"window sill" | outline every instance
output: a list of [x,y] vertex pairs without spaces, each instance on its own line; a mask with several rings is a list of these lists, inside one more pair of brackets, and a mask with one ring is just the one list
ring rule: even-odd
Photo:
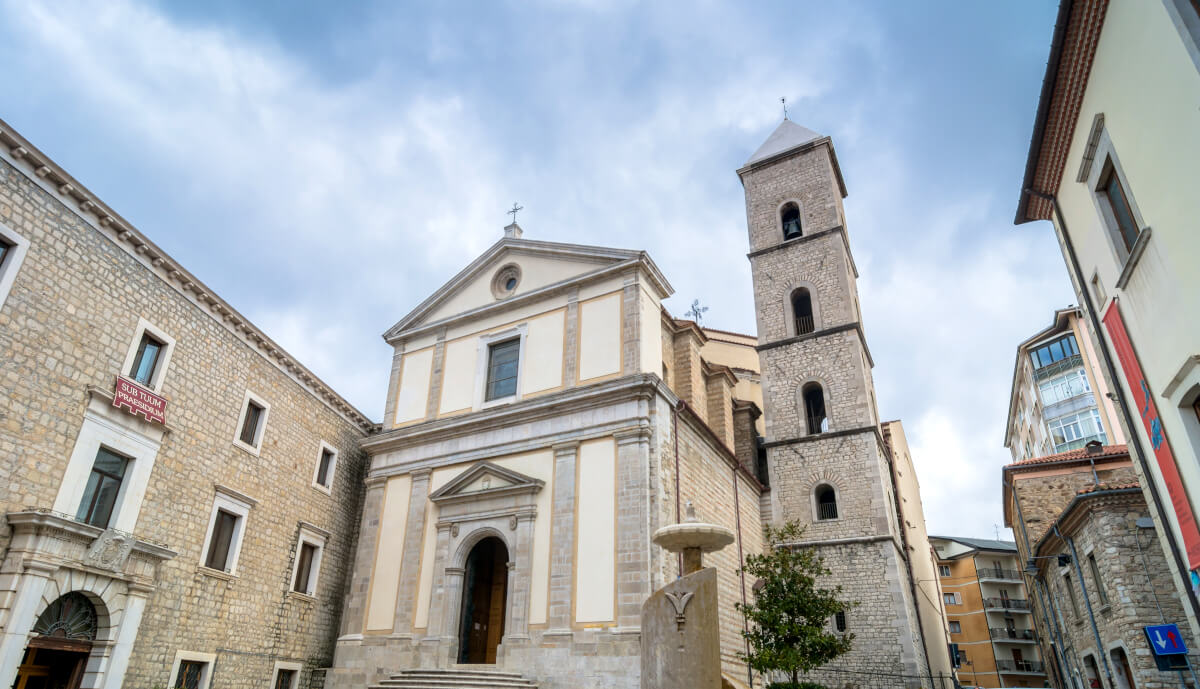
[[197,572],[206,576],[227,581],[235,581],[239,578],[236,574],[214,569],[200,564],[197,568]]
[[332,494],[332,486],[325,486],[321,484],[315,482],[310,485],[314,490],[318,491],[323,494],[331,496]]
[[291,590],[289,590],[286,595],[287,598],[293,598],[305,602],[314,604],[318,601],[315,596]]
[[1109,614],[1111,611],[1111,604],[1104,604],[1098,608],[1098,612],[1105,615]]
[[1115,285],[1117,289],[1124,289],[1128,283],[1137,264],[1144,253],[1151,236],[1151,227],[1145,227],[1140,232],[1134,246],[1130,252],[1123,266],[1119,277]]
[[512,395],[482,402],[479,408],[481,410],[512,403],[520,401],[520,395]]
[[233,446],[256,457],[260,456],[260,452],[261,448],[248,445],[240,440],[235,438],[233,441]]

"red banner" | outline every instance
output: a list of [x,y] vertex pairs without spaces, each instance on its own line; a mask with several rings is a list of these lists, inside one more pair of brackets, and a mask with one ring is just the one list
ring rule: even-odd
[[1123,371],[1149,438],[1184,540],[1190,570],[1200,567],[1200,532],[1153,398],[1130,340],[1116,299],[1114,298],[1102,320],[1113,343],[1114,349]]
[[134,415],[140,415],[148,421],[165,424],[165,413],[166,399],[142,387],[135,382],[117,375],[113,401],[113,407],[124,408]]

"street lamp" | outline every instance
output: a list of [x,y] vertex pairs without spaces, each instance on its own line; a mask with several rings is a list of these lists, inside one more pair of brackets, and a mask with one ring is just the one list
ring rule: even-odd
[[1031,557],[1030,556],[1023,571],[1031,576],[1037,576],[1040,571],[1035,560],[1042,559],[1057,559],[1057,564],[1061,567],[1068,566],[1071,562],[1071,557],[1067,554],[1060,554],[1056,555]]

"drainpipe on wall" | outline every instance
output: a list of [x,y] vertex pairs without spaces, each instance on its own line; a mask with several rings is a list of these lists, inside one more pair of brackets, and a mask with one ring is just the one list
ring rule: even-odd
[[1166,527],[1162,536],[1168,545],[1177,573],[1181,577],[1185,596],[1188,600],[1193,623],[1200,624],[1200,605],[1192,591],[1187,569],[1173,531],[1170,526],[1161,496],[1154,481],[1138,430],[1129,411],[1130,407],[1121,380],[1118,375],[1094,305],[1080,266],[1066,223],[1055,195],[1039,192],[1032,189],[1024,189],[1025,193],[1050,202],[1058,223],[1052,223],[1066,250],[1068,264],[1079,286],[1079,291],[1100,349],[1100,357],[1112,382],[1112,390],[1118,398],[1117,406],[1129,430],[1129,440],[1127,444],[1142,471],[1156,511]]
[[1053,528],[1056,535],[1066,542],[1071,552],[1071,556],[1077,576],[1079,588],[1083,596],[1097,647],[1097,653],[1101,658],[1108,681],[1109,686],[1113,689],[1117,688],[1112,675],[1110,664],[1099,633],[1090,599],[1087,592],[1077,552],[1072,538],[1064,536],[1059,530],[1056,523]]
[[[1042,600],[1043,612],[1052,633],[1052,637],[1057,640],[1058,652],[1055,659],[1059,666],[1059,671],[1065,680],[1071,680],[1069,663],[1062,659],[1066,658],[1067,649],[1063,642],[1061,631],[1058,624],[1056,609],[1052,609],[1043,598],[1048,597],[1040,586],[1040,574],[1036,575],[1031,575],[1040,600]],[[1004,478],[1004,483],[1011,491],[1022,538],[1028,557],[1033,558],[1033,553],[1015,484]],[[1078,658],[1075,662],[1078,666]],[[1047,659],[1043,658],[1043,663]]]

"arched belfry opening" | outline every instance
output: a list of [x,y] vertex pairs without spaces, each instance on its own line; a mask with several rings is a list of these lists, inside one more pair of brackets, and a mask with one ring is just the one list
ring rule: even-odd
[[[838,519],[838,510],[836,492],[834,488],[827,484],[822,484],[816,488],[815,494],[817,513],[817,519],[820,521]],[[844,631],[843,628],[838,631]]]
[[62,687],[66,689],[77,689],[81,684],[86,664],[97,636],[98,622],[97,611],[87,596],[78,592],[70,592],[53,601],[39,616],[32,629],[33,633],[25,650],[14,687]]
[[475,544],[467,557],[464,570],[464,580],[460,621],[458,663],[496,664],[498,646],[504,634],[508,572],[508,552],[504,543],[497,537],[487,537]]
[[795,335],[801,335],[812,333],[815,328],[812,300],[809,290],[805,288],[798,288],[791,294],[791,302]]
[[801,218],[799,205],[794,202],[787,202],[780,208],[780,216],[781,224],[785,241],[802,236]]
[[810,383],[802,389],[802,396],[808,434],[814,434],[827,431],[829,426],[825,406],[824,396],[822,387],[816,383]]

